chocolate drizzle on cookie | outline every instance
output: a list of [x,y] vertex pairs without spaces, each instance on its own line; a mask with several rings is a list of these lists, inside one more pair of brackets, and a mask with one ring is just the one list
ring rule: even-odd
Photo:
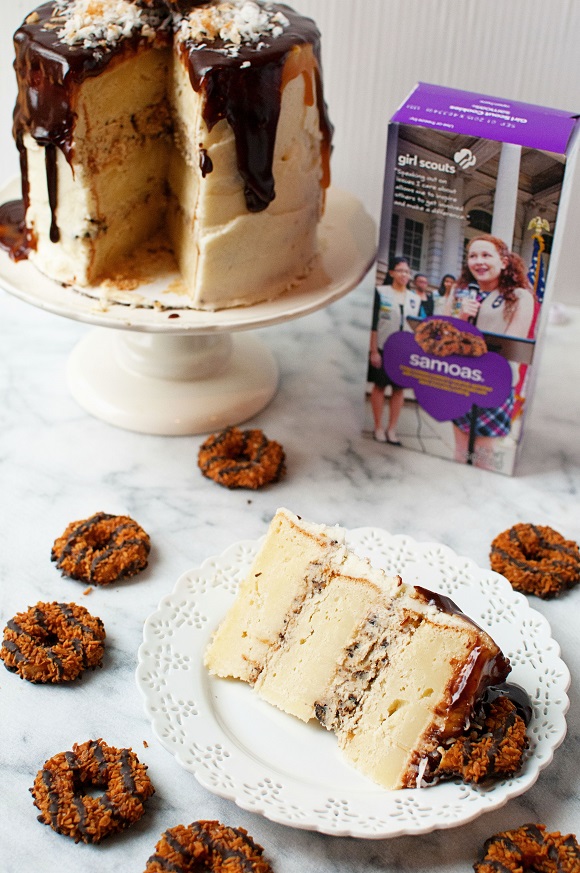
[[230,489],[237,488],[256,489],[277,481],[285,474],[285,454],[281,444],[269,439],[258,429],[243,431],[236,427],[230,427],[207,438],[200,447],[198,455],[198,465],[203,475]]
[[116,516],[102,512],[98,512],[87,519],[69,524],[63,534],[54,543],[51,554],[51,558],[64,575],[92,584],[106,585],[134,575],[141,571],[147,566],[150,549],[149,535],[129,516]]
[[475,873],[531,873],[533,871],[552,871],[552,873],[580,873],[580,846],[573,834],[563,835],[558,832],[549,833],[544,825],[530,823],[512,830],[498,833],[488,839],[484,844],[481,858],[473,867]]
[[232,828],[215,821],[197,821],[188,826],[178,825],[165,831],[156,845],[154,854],[149,858],[144,873],[186,873],[193,870],[221,871],[227,869],[228,873],[272,873],[270,865],[263,857],[263,848],[253,840],[244,828]]
[[87,668],[94,668],[101,663],[104,649],[105,629],[100,619],[91,615],[85,608],[78,605],[54,602],[50,603],[40,603],[23,613],[19,613],[7,622],[0,655],[7,669],[34,683],[63,682],[74,680]]
[[[98,739],[74,745],[72,750],[60,753],[47,760],[37,775],[31,791],[40,814],[37,819],[59,833],[71,837],[77,842],[97,843],[110,834],[126,828],[139,819],[144,813],[144,802],[155,792],[146,772],[146,768],[131,749],[117,749]],[[92,788],[103,789],[103,794],[94,796],[87,792]]]
[[505,576],[515,589],[547,599],[557,596],[580,582],[580,550],[575,542],[567,540],[558,532],[547,526],[520,523],[498,535],[491,544],[490,561],[492,569]]

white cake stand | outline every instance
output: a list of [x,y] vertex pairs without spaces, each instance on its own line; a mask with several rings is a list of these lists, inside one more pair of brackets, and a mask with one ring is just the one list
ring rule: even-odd
[[[300,317],[329,305],[355,287],[369,270],[375,255],[375,225],[358,200],[344,191],[329,189],[325,216],[320,227],[319,255],[312,271],[295,289],[270,302],[215,312],[203,312],[184,308],[171,292],[156,291],[157,306],[145,301],[142,290],[117,294],[126,304],[88,295],[78,289],[65,287],[41,275],[29,261],[13,262],[6,253],[0,250],[0,284],[17,297],[42,309],[96,326],[74,348],[68,361],[68,384],[73,397],[86,411],[111,424],[142,433],[169,435],[199,434],[246,421],[266,406],[274,396],[278,385],[278,365],[268,346],[247,331]],[[0,190],[0,203],[20,196],[16,181]],[[165,284],[169,288],[173,277],[165,276]]]

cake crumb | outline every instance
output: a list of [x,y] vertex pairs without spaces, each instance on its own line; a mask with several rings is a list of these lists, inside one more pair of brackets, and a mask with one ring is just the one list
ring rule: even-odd
[[88,595],[92,593],[93,589],[91,586],[88,586],[83,592],[84,595]]

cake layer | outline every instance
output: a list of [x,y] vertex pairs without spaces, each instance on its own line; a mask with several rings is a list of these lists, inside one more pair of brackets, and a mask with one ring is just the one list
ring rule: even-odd
[[[325,565],[332,553],[346,552],[344,546],[331,536],[324,526],[309,525],[306,531],[288,512],[278,511],[271,523],[268,536],[247,577],[241,583],[238,597],[214,636],[211,647],[207,654],[207,665],[212,672],[220,676],[230,676],[254,683],[260,674],[267,654],[275,648],[293,612],[294,606],[298,606],[316,584],[317,570]],[[284,554],[280,555],[280,541],[288,544]],[[342,538],[344,533],[337,528],[335,537]]]
[[388,576],[345,548],[341,529],[312,525],[283,509],[277,511],[265,540],[231,608],[206,651],[205,662],[210,672],[222,677],[235,677],[251,683],[262,698],[305,721],[315,716],[324,727],[335,732],[346,757],[368,777],[389,788],[413,787],[422,777],[428,780],[436,748],[463,731],[475,704],[487,686],[503,680],[510,668],[496,644],[448,599],[421,588],[406,585],[398,576]]
[[300,604],[294,602],[292,614],[286,622],[282,640],[267,654],[263,668],[256,680],[255,687],[262,698],[306,722],[314,716],[317,704],[325,699],[336,672],[336,653],[346,651],[356,637],[361,626],[371,621],[385,599],[395,597],[401,583],[399,578],[372,574],[368,563],[341,549],[324,564],[324,573],[320,573],[320,564],[316,563],[310,567],[305,597]]
[[[37,141],[29,132],[23,135],[28,185],[27,224],[36,242],[29,256],[44,273],[57,280],[85,285],[97,280],[124,255],[157,230],[165,213],[165,182],[170,144],[170,121],[165,102],[165,83],[169,51],[145,46],[136,54],[116,55],[107,68],[106,76],[90,77],[69,87],[69,100],[75,115],[74,134],[67,157],[62,149]],[[47,163],[53,155],[54,174],[47,173]]]

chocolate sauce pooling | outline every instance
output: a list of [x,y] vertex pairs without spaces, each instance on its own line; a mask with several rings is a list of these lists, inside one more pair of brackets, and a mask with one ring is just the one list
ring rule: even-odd
[[0,206],[0,249],[6,250],[14,261],[23,260],[28,256],[29,246],[27,242],[27,234],[24,220],[25,214],[24,202],[20,199],[6,202]]
[[[279,118],[285,61],[296,45],[312,45],[316,95],[319,111],[324,184],[328,183],[328,168],[332,131],[322,94],[320,56],[320,34],[314,22],[282,4],[271,4],[274,10],[282,12],[290,22],[277,39],[265,34],[258,48],[242,44],[235,56],[223,52],[224,42],[218,39],[201,49],[192,41],[183,42],[181,48],[193,88],[204,95],[203,116],[209,130],[224,117],[234,131],[238,168],[244,182],[246,204],[249,211],[262,211],[275,197],[272,164],[277,124]],[[57,241],[59,237],[56,195],[56,149],[60,149],[70,163],[74,153],[75,101],[77,88],[88,77],[100,75],[113,60],[128,57],[148,41],[138,31],[112,45],[99,46],[97,50],[83,47],[82,43],[70,46],[57,39],[58,27],[44,27],[52,16],[54,3],[42,4],[19,28],[14,37],[18,94],[14,115],[13,134],[20,152],[24,207],[28,206],[28,184],[24,135],[27,131],[41,145],[46,147],[47,177],[51,215],[50,239]],[[155,46],[168,45],[170,32],[163,30],[156,33]],[[162,2],[148,12],[162,21],[168,11]],[[188,0],[173,7],[187,9],[200,4]],[[206,162],[203,171],[211,171]]]
[[523,720],[527,727],[530,723],[533,711],[530,697],[527,691],[517,683],[506,682],[501,684],[488,687],[484,693],[482,700],[483,705],[488,705],[492,703],[497,699],[501,697],[507,697],[514,705],[518,714]]

